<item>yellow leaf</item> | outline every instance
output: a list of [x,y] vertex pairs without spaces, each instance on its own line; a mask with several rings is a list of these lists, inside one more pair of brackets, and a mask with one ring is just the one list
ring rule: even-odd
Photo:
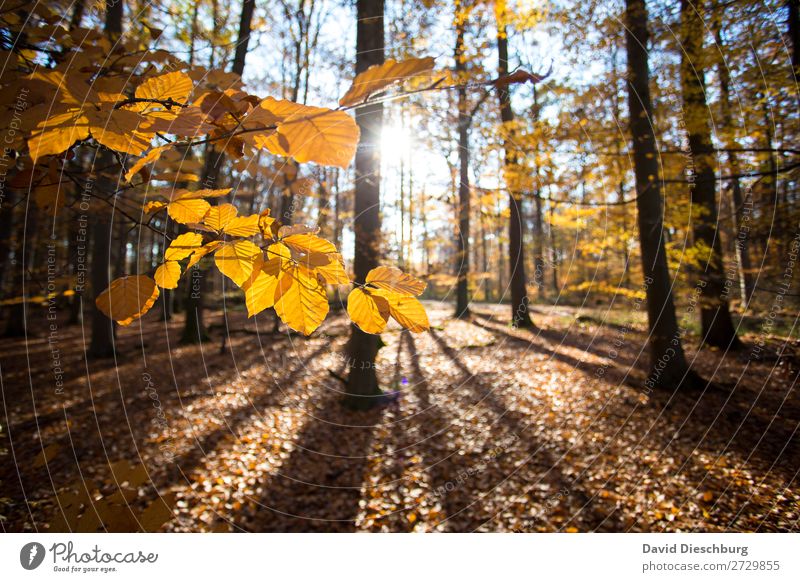
[[130,182],[132,178],[148,164],[158,160],[163,152],[168,146],[162,146],[154,148],[144,156],[135,162],[125,175],[125,181]]
[[288,101],[268,98],[263,101],[261,106],[271,111],[281,120],[277,126],[277,131],[271,131],[264,135],[260,134],[253,135],[254,145],[258,148],[265,148],[274,154],[291,157],[301,163],[309,162],[346,168],[354,157],[360,133],[355,121],[345,112],[302,105]]
[[270,211],[271,210],[267,209],[259,215],[258,222],[259,228],[262,234],[265,238],[270,239],[274,238],[272,227],[276,220],[269,216]]
[[390,59],[381,64],[371,66],[365,71],[356,76],[351,87],[339,102],[339,106],[349,106],[363,102],[373,94],[393,84],[429,71],[434,68],[435,60],[429,56],[424,58],[411,58],[400,62]]
[[399,269],[395,267],[386,267],[380,266],[370,271],[367,275],[365,282],[384,290],[402,295],[414,296],[418,296],[425,290],[426,284],[412,276],[404,273]]
[[155,134],[149,131],[150,122],[137,112],[123,109],[113,109],[112,104],[108,104],[100,111],[94,111],[88,110],[89,122],[89,129],[94,139],[101,144],[113,150],[134,155],[140,155],[150,147],[151,141]]
[[193,199],[179,199],[168,204],[167,210],[170,217],[177,222],[183,224],[200,223],[211,207],[207,201],[202,199]]
[[242,286],[251,276],[258,263],[262,260],[263,256],[261,249],[251,242],[246,240],[240,240],[235,242],[223,245],[214,255],[215,262],[220,271],[234,281],[238,286]]
[[388,301],[383,297],[371,293],[360,288],[356,288],[351,291],[348,297],[347,304],[347,310],[350,317],[353,322],[366,333],[377,334],[381,333],[387,324],[390,313],[390,309]]
[[278,238],[282,239],[282,238],[297,234],[315,234],[319,232],[319,228],[301,224],[291,225],[281,226],[278,231]]
[[314,275],[310,273],[303,267],[295,265],[290,265],[280,278],[276,292],[276,300],[274,306],[276,313],[287,326],[305,335],[310,335],[324,320],[329,310],[329,306],[325,288]]
[[97,297],[96,302],[98,309],[111,319],[115,320],[121,325],[126,326],[146,313],[156,301],[160,292],[153,279],[146,276],[129,276],[115,279],[109,287]]
[[135,92],[135,97],[141,99],[155,99],[163,101],[171,100],[176,102],[183,103],[186,101],[193,88],[192,80],[183,72],[177,71],[150,78],[137,88]]
[[265,261],[263,261],[259,267],[243,285],[248,313],[248,317],[251,317],[267,308],[273,307],[280,274],[280,258],[275,258]]
[[224,196],[231,192],[232,188],[228,188],[224,189],[204,189],[192,191],[184,189],[173,190],[169,198],[170,201],[199,199],[214,198]]
[[166,261],[178,261],[183,259],[194,253],[196,249],[202,245],[203,238],[201,234],[192,232],[183,234],[175,238],[165,252],[164,257]]
[[202,223],[216,231],[222,231],[229,222],[237,216],[237,210],[235,206],[231,204],[222,204],[210,208]]
[[221,246],[224,243],[221,241],[211,241],[204,246],[199,248],[193,252],[191,257],[187,265],[187,270],[197,264],[201,259]]
[[156,269],[154,276],[154,280],[159,287],[166,289],[173,289],[177,287],[181,274],[181,268],[179,262],[174,260],[170,260],[165,262]]
[[224,233],[231,236],[249,237],[258,234],[260,230],[259,222],[260,218],[258,214],[233,218],[223,229]]
[[166,207],[167,205],[166,203],[159,201],[149,201],[143,206],[143,210],[145,214],[149,214],[153,212],[156,212]]
[[373,293],[386,299],[389,305],[390,315],[403,327],[413,332],[418,332],[427,331],[430,327],[428,318],[423,306],[415,297],[400,295],[382,290],[374,290]]
[[291,260],[291,252],[288,247],[281,243],[276,243],[271,245],[267,249],[267,254],[269,258],[278,257],[283,261],[287,261]]
[[67,112],[51,116],[43,121],[31,132],[31,136],[28,140],[29,153],[34,162],[46,155],[60,154],[65,151],[77,141],[87,139],[89,135],[89,121],[82,113],[80,109],[72,109]]
[[315,258],[317,255],[313,254],[309,255],[307,260],[325,280],[326,283],[332,285],[345,285],[350,283],[350,279],[344,267],[344,262],[340,254],[336,253],[331,253],[327,255],[322,255],[329,260],[324,263],[315,265]]
[[208,133],[214,130],[215,126],[206,122],[207,116],[200,108],[192,106],[184,108],[176,114],[164,111],[148,112],[144,114],[152,123],[149,129],[154,132],[161,132],[183,137],[194,137]]
[[294,234],[281,239],[282,242],[294,250],[305,254],[314,252],[319,253],[336,253],[336,247],[330,242],[313,234]]

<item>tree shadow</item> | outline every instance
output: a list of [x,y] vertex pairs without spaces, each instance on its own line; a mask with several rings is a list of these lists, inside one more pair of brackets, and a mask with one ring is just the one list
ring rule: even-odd
[[235,526],[247,531],[268,532],[355,532],[362,494],[363,481],[372,444],[374,432],[384,413],[384,408],[379,406],[365,411],[354,411],[343,407],[339,386],[334,389],[330,383],[320,397],[321,401],[309,415],[304,426],[296,437],[288,457],[275,473],[269,475],[262,492],[254,501],[258,508],[255,515],[242,514],[234,517]]
[[[190,450],[176,457],[167,465],[164,474],[152,480],[157,488],[177,484],[193,471],[200,467],[209,454],[218,449],[223,442],[230,439],[236,442],[240,437],[236,430],[253,421],[252,414],[260,414],[265,409],[275,406],[291,392],[292,388],[305,371],[310,363],[330,348],[326,345],[321,345],[310,354],[302,358],[292,371],[279,382],[274,381],[253,399],[249,399],[247,404],[225,412],[222,426],[199,437],[194,437],[195,445]],[[246,368],[248,364],[238,364]]]
[[[713,358],[697,359],[696,366],[705,370],[711,388],[716,378],[732,368],[736,368],[735,387],[728,391],[717,389],[672,392],[646,389],[640,372],[633,376],[631,368],[623,369],[613,365],[603,366],[602,381],[610,385],[625,385],[647,396],[647,408],[665,424],[660,430],[692,443],[691,447],[682,452],[690,466],[692,452],[696,449],[706,450],[715,455],[733,453],[757,465],[759,471],[778,471],[787,480],[793,479],[800,461],[798,428],[800,424],[800,400],[796,391],[797,377],[781,378],[782,373],[773,366],[771,370],[764,370],[769,364],[758,364],[756,370],[764,374],[764,380],[754,388],[748,381],[741,381],[752,362],[742,365],[738,357],[719,362],[715,353]],[[591,378],[600,368],[596,365],[589,365],[569,355],[561,354],[533,339],[529,341],[479,320],[490,320],[486,316],[480,315],[471,322],[477,326],[548,355],[581,371]],[[587,347],[567,334],[544,331],[541,336],[585,351]],[[610,401],[611,415],[624,416],[614,412],[613,408],[626,408],[618,402]],[[614,360],[630,363],[621,354]],[[603,358],[608,354],[593,352]],[[639,353],[646,355],[646,350]]]
[[[525,347],[533,352],[540,353],[572,367],[575,371],[579,371],[589,375],[593,374],[597,378],[609,383],[623,384],[633,388],[640,389],[642,385],[643,377],[640,370],[630,367],[622,368],[613,363],[608,363],[608,354],[597,353],[594,354],[607,359],[604,364],[590,363],[570,355],[558,351],[548,346],[535,336],[526,339],[495,326],[484,323],[479,319],[486,319],[484,315],[470,321],[473,325],[486,330],[502,341],[509,341]],[[578,344],[566,343],[570,347],[585,351],[583,347]],[[555,343],[557,340],[559,345],[564,342],[554,334],[549,335]],[[548,335],[542,334],[545,339]]]
[[[595,530],[615,529],[613,519],[598,512],[581,484],[565,474],[559,466],[562,461],[551,454],[552,444],[541,441],[534,433],[532,426],[534,419],[515,410],[497,394],[490,381],[485,381],[483,375],[473,373],[439,334],[431,330],[430,335],[440,350],[460,373],[462,383],[471,393],[470,406],[488,411],[492,417],[490,433],[491,443],[504,442],[503,437],[510,437],[512,444],[507,446],[522,447],[526,458],[525,465],[513,467],[513,474],[507,474],[506,479],[523,476],[521,472],[533,470],[537,473],[537,482],[528,487],[525,494],[541,508],[536,519],[549,521],[548,511],[552,510],[554,505],[567,505],[570,516],[561,526],[574,522],[580,524],[582,529]],[[466,527],[470,531],[490,527],[490,522],[496,515],[471,520]],[[566,492],[563,498],[554,499],[555,491]],[[545,490],[534,486],[538,484],[548,484]],[[494,492],[490,490],[483,493],[482,498],[489,496]],[[502,453],[492,461],[501,459]],[[470,511],[468,506],[460,511]],[[549,528],[559,528],[550,523]],[[458,514],[448,514],[449,518]]]

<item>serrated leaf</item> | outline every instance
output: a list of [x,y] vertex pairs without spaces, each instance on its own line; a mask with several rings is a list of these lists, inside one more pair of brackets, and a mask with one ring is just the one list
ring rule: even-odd
[[179,189],[173,190],[169,196],[169,200],[172,202],[179,200],[204,199],[211,198],[215,198],[227,195],[231,192],[232,188],[226,188],[224,189],[207,189],[193,190]]
[[425,290],[426,284],[412,276],[403,272],[399,269],[395,267],[387,267],[381,266],[371,270],[367,275],[366,283],[393,293],[411,296],[418,296]]
[[347,168],[354,157],[360,133],[359,129],[352,117],[345,112],[303,105],[289,101],[266,98],[260,106],[270,111],[282,120],[277,124],[277,131],[270,131],[265,134],[251,134],[252,144],[258,148],[265,148],[274,154],[291,157],[300,163],[313,162],[319,164]]
[[350,279],[344,267],[344,262],[342,256],[338,253],[323,254],[313,253],[300,259],[299,262],[315,269],[318,274],[322,276],[326,283],[332,285],[345,285],[350,283]]
[[137,88],[135,92],[135,97],[141,99],[154,99],[164,101],[170,100],[181,103],[186,101],[193,88],[192,80],[184,72],[176,71],[147,79],[144,83]]
[[258,214],[247,216],[243,216],[234,218],[224,227],[223,232],[230,236],[250,237],[259,233],[260,229],[259,222],[260,218]]
[[224,244],[214,255],[215,262],[220,271],[231,279],[238,286],[242,286],[252,275],[256,267],[262,260],[263,254],[260,248],[251,242],[246,240],[240,240],[235,242]]
[[210,208],[203,220],[203,224],[218,232],[223,230],[226,225],[237,216],[238,212],[235,206],[231,204],[222,204]]
[[108,317],[121,325],[126,326],[146,313],[156,301],[160,292],[153,279],[148,276],[130,276],[119,278],[113,281],[110,286],[97,297],[95,302],[98,308]]
[[158,201],[150,201],[145,203],[143,207],[143,211],[146,215],[160,210],[168,206],[168,204],[164,202]]
[[211,241],[204,246],[199,248],[193,252],[189,261],[187,265],[187,270],[192,267],[196,264],[204,257],[209,254],[213,252],[224,243],[221,241]]
[[357,288],[352,290],[348,296],[347,303],[347,311],[352,321],[361,329],[366,333],[379,334],[383,331],[388,321],[390,314],[389,302],[383,297]]
[[276,313],[287,326],[305,335],[310,335],[323,322],[329,311],[329,306],[325,288],[314,275],[310,273],[302,266],[291,265],[283,270],[283,274],[279,280],[274,308]]
[[179,261],[191,255],[196,249],[202,245],[203,237],[200,233],[184,233],[175,238],[165,252],[164,257],[166,261]]
[[207,212],[210,210],[211,206],[205,199],[179,199],[168,204],[167,211],[170,217],[178,223],[185,224],[197,223],[202,222]]
[[336,248],[334,244],[327,240],[317,236],[316,234],[293,234],[281,238],[281,242],[298,252],[305,254],[312,253],[336,253]]
[[168,260],[157,268],[154,275],[154,279],[157,285],[163,289],[173,289],[177,287],[181,274],[181,268],[179,262],[175,260]]
[[283,261],[290,261],[292,257],[290,249],[285,245],[281,243],[275,243],[270,245],[267,249],[267,254],[268,258],[279,257]]
[[248,312],[248,317],[252,317],[263,310],[274,306],[276,292],[281,271],[279,258],[274,258],[269,260],[263,261],[256,271],[251,276],[242,286],[245,293],[246,305]]
[[432,70],[435,63],[434,59],[430,57],[423,58],[411,58],[400,62],[390,59],[381,64],[371,66],[365,71],[356,76],[351,87],[339,101],[340,106],[349,106],[362,103],[375,93],[393,84]]
[[416,297],[401,295],[381,290],[375,290],[373,293],[386,299],[389,305],[390,315],[403,327],[412,332],[421,332],[429,330],[430,326],[428,318],[424,308]]
[[130,182],[132,178],[148,164],[157,161],[168,146],[163,146],[154,148],[144,156],[135,162],[125,175],[125,181]]

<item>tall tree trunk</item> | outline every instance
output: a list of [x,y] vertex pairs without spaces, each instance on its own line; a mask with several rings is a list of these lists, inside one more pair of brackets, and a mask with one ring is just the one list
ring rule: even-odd
[[638,217],[641,252],[649,327],[650,361],[651,368],[648,386],[678,387],[690,372],[684,353],[671,290],[671,283],[663,235],[663,202],[652,117],[653,113],[649,87],[649,73],[647,48],[649,37],[645,0],[626,0],[625,29],[628,60],[628,95],[630,122],[633,145]]
[[734,249],[739,275],[739,289],[743,309],[747,309],[754,291],[754,287],[749,250],[749,228],[743,227],[745,202],[739,177],[740,169],[738,156],[736,150],[739,146],[734,136],[734,126],[731,108],[730,85],[730,76],[727,64],[723,58],[722,15],[715,19],[715,39],[717,47],[718,60],[717,64],[720,93],[721,120],[724,131],[728,133],[724,142],[728,150],[727,155],[731,177],[731,216],[734,226]]
[[787,17],[788,33],[792,47],[792,58],[793,74],[790,80],[793,87],[797,77],[800,72],[800,0],[787,0],[788,13]]
[[239,24],[238,38],[232,67],[232,71],[242,77],[244,69],[246,57],[248,50],[252,24],[252,19],[255,7],[255,0],[243,0]]
[[714,165],[714,148],[711,141],[711,129],[705,91],[705,83],[703,47],[704,25],[702,13],[703,5],[701,0],[681,0],[681,27],[682,35],[681,84],[689,148],[694,166],[695,182],[690,184],[693,230],[695,243],[701,242],[709,254],[703,262],[699,276],[701,322],[703,343],[723,349],[733,349],[741,347],[730,313],[722,247],[717,228],[719,218],[716,197],[716,179]]
[[11,290],[10,298],[21,296],[22,300],[9,306],[8,317],[4,333],[4,337],[20,337],[26,335],[27,329],[27,296],[25,283],[26,279],[26,273],[30,268],[34,255],[35,233],[38,226],[39,209],[32,202],[30,198],[26,201],[27,207],[22,207],[25,211],[18,224],[16,240],[16,249],[14,253],[14,261],[12,265]]
[[[378,265],[379,251],[381,242],[380,195],[380,137],[383,119],[383,105],[378,103],[356,109],[356,120],[361,132],[361,138],[355,161],[355,191],[354,210],[355,254],[354,261],[355,283],[364,284],[367,273]],[[346,388],[347,394],[346,403],[353,408],[366,408],[374,404],[381,393],[376,376],[374,363],[379,347],[379,337],[362,331],[353,324],[349,343],[350,369]],[[369,66],[384,63],[384,0],[357,0],[356,74],[364,72]]]
[[[8,189],[5,197],[0,198],[0,295],[4,295],[7,268],[9,263],[11,247],[14,219],[17,214],[15,206],[18,199],[14,190]],[[0,156],[0,171],[6,172],[8,161]]]
[[83,17],[85,9],[86,0],[75,0],[73,10],[71,17],[69,30],[73,30],[80,27]]
[[[527,295],[523,238],[523,225],[521,208],[522,199],[515,186],[516,181],[512,177],[517,168],[518,157],[515,150],[511,127],[514,120],[509,86],[498,89],[500,114],[506,134],[504,138],[504,165],[506,173],[506,182],[509,189],[509,258],[512,322],[515,327],[534,328],[529,312],[529,299]],[[499,62],[498,67],[498,76],[502,77],[508,74],[508,41],[506,27],[498,14],[497,31],[497,38]]]
[[470,215],[470,199],[469,166],[470,159],[469,144],[469,133],[470,117],[468,112],[467,91],[464,85],[465,81],[466,64],[464,52],[464,39],[467,17],[459,7],[456,12],[456,42],[454,54],[456,78],[459,84],[458,93],[458,135],[459,179],[457,212],[458,230],[456,236],[456,248],[455,263],[457,278],[455,318],[469,317],[468,279],[470,263],[469,259]]
[[[111,247],[113,226],[112,217],[104,207],[95,219],[91,230],[92,250],[90,278],[93,297],[96,297],[108,287],[110,282],[109,272],[111,265]],[[102,358],[114,356],[115,324],[102,313],[92,300],[91,342],[87,354],[93,358]],[[96,183],[99,196],[109,198],[116,191],[118,182],[111,178],[107,168],[115,161],[108,150],[102,150],[92,159],[95,171],[99,165],[100,173]],[[105,32],[113,44],[122,36],[122,24],[124,3],[117,0],[106,0]]]

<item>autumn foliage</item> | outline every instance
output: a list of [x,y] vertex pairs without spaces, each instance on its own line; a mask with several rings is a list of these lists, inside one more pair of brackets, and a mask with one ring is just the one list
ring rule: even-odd
[[[249,316],[272,307],[287,326],[303,334],[311,334],[329,313],[327,287],[351,283],[343,258],[332,243],[317,235],[319,229],[303,225],[285,226],[266,211],[241,216],[235,204],[215,202],[232,194],[232,190],[199,188],[197,176],[183,170],[161,171],[166,164],[198,145],[211,145],[236,160],[263,150],[292,160],[346,168],[354,157],[359,138],[359,127],[346,111],[396,83],[431,71],[435,62],[430,58],[390,61],[359,74],[335,110],[249,94],[236,74],[190,66],[162,50],[153,51],[123,43],[113,44],[97,31],[50,26],[30,31],[29,41],[55,39],[65,50],[53,67],[44,66],[25,54],[11,55],[18,67],[6,73],[2,94],[4,109],[12,112],[21,93],[31,105],[25,113],[24,131],[15,133],[13,144],[22,165],[21,174],[32,182],[36,204],[55,213],[66,203],[59,186],[76,178],[69,167],[76,145],[90,145],[111,152],[125,168],[122,184],[114,194],[140,204],[140,224],[147,225],[155,213],[164,212],[186,231],[172,239],[164,252],[164,262],[151,274],[130,275],[117,279],[96,297],[97,308],[121,325],[129,325],[152,308],[162,289],[175,289],[181,276],[206,257],[244,292]],[[379,333],[390,316],[413,332],[429,329],[425,312],[417,298],[425,284],[393,268],[381,267],[353,292],[349,312],[354,322],[367,332]],[[40,8],[39,15],[46,20],[56,18]]]

